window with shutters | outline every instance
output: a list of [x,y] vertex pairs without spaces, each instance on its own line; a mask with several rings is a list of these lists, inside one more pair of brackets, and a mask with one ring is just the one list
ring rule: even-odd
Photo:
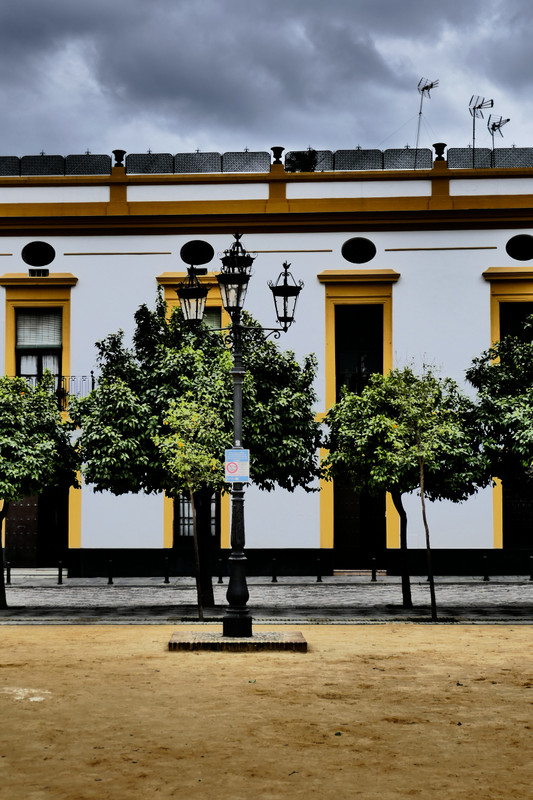
[[15,343],[16,355],[16,374],[33,382],[40,379],[48,369],[58,382],[61,375],[62,361],[62,309],[48,309],[44,310],[18,308],[15,313],[16,335]]

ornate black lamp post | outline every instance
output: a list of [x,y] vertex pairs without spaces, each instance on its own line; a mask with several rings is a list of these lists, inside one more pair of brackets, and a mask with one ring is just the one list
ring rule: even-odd
[[[217,277],[223,304],[231,319],[230,338],[233,357],[233,367],[231,371],[233,376],[234,448],[238,450],[242,449],[242,390],[244,371],[242,355],[242,312],[254,257],[242,247],[240,234],[235,234],[232,245],[222,256],[222,271]],[[223,622],[223,635],[229,637],[252,637],[252,618],[247,607],[249,596],[246,580],[245,534],[244,515],[244,487],[242,483],[232,483],[231,496],[232,511],[231,528],[231,551],[228,562],[229,572],[229,584],[227,594],[228,606]],[[294,314],[297,298],[303,286],[302,281],[297,285],[288,269],[290,265],[284,263],[284,272],[280,274],[275,284],[268,283],[273,293],[279,327],[274,329],[260,328],[273,332],[287,331],[294,320]],[[200,285],[191,266],[186,282],[180,285],[177,291],[185,319],[190,322],[196,322],[202,319],[207,289]],[[205,293],[203,301],[199,300],[199,290]]]
[[207,271],[206,269],[199,269],[191,265],[188,269],[187,280],[181,284],[177,291],[183,315],[186,320],[191,323],[196,322],[201,322],[204,314],[208,289],[199,283],[197,275]]

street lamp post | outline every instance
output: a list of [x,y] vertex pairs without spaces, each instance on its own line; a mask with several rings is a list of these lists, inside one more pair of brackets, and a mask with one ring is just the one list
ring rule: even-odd
[[[222,271],[217,276],[222,302],[231,319],[230,338],[233,361],[231,373],[233,377],[233,427],[234,449],[243,449],[242,440],[243,415],[242,391],[244,374],[242,341],[243,337],[242,312],[254,257],[242,247],[240,234],[235,234],[233,244],[222,256]],[[228,560],[229,582],[227,596],[228,605],[223,622],[223,637],[252,637],[252,618],[247,607],[249,595],[246,579],[245,533],[244,514],[244,485],[237,482],[231,485],[231,552]],[[276,283],[268,282],[273,294],[279,328],[272,329],[264,328],[260,329],[277,333],[288,330],[293,321],[296,302],[304,283],[296,284],[289,270],[289,264],[285,263]],[[184,318],[190,322],[198,322],[202,319],[207,289],[199,284],[194,268],[190,266],[187,282],[182,283],[177,291]]]

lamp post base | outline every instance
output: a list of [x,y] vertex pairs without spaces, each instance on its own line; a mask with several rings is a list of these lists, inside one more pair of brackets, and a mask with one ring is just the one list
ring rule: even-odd
[[252,637],[252,617],[246,610],[241,614],[228,611],[223,619],[223,637],[237,638]]

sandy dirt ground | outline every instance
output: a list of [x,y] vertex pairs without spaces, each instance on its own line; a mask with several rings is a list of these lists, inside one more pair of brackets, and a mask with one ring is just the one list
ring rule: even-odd
[[533,797],[533,626],[450,626],[381,624],[377,625],[300,626],[309,644],[308,653],[280,652],[235,653],[217,652],[168,652],[168,642],[175,628],[162,626],[0,626],[0,796],[20,800],[203,798],[210,800],[257,800],[261,798],[397,798],[506,800]]

